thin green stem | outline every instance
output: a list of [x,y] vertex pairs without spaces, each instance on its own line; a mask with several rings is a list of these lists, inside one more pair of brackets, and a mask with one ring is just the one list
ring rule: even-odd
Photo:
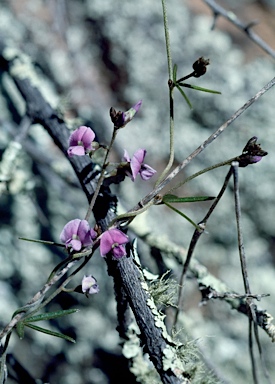
[[101,187],[104,180],[105,174],[105,170],[108,164],[108,157],[111,149],[114,143],[118,131],[119,130],[114,127],[114,128],[111,141],[109,146],[106,152],[105,157],[103,163],[101,174],[95,191],[86,214],[85,219],[86,220],[88,221],[91,215],[94,205],[99,193]]
[[170,149],[169,160],[167,165],[159,177],[155,185],[156,186],[158,186],[165,177],[171,168],[173,164],[174,160],[174,104],[173,93],[174,87],[170,87],[169,90],[170,110]]
[[194,70],[193,72],[188,75],[187,75],[183,77],[178,80],[177,81],[178,85],[181,81],[182,82],[192,77],[193,77],[196,72]]
[[168,73],[169,79],[168,83],[169,89],[170,116],[170,151],[169,160],[167,165],[156,182],[156,186],[160,184],[167,174],[171,168],[173,164],[174,160],[174,107],[173,92],[174,88],[173,83],[173,69],[172,64],[171,47],[170,43],[169,30],[166,5],[166,0],[162,0],[163,15],[164,25],[165,39],[166,49],[168,68]]
[[195,178],[207,172],[222,166],[229,165],[234,161],[236,160],[236,157],[235,157],[226,161],[218,163],[214,165],[208,167],[190,176],[184,180],[180,182],[175,186],[168,191],[167,194],[169,193],[169,194],[177,189],[186,183]]
[[167,14],[166,1],[166,0],[162,0],[163,15],[164,27],[165,36],[166,50],[167,57],[168,69],[169,79],[173,80],[173,71],[172,64],[171,47],[170,43],[169,30]]

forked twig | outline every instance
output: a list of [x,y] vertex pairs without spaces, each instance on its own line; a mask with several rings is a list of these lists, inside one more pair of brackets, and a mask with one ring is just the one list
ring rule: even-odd
[[267,53],[275,59],[275,51],[257,34],[250,29],[258,22],[253,21],[246,24],[241,21],[232,11],[228,11],[221,6],[217,4],[214,0],[204,0],[205,3],[210,7],[213,12],[214,19],[212,29],[214,29],[216,20],[218,16],[222,16],[228,20],[234,25],[245,33],[250,39]]
[[184,283],[188,268],[197,243],[200,237],[204,232],[206,227],[207,221],[213,212],[219,202],[225,191],[228,185],[230,178],[232,175],[232,166],[230,169],[226,177],[223,185],[218,195],[211,206],[209,210],[204,218],[198,225],[202,230],[195,229],[190,244],[187,254],[185,262],[183,268],[179,284],[178,304],[177,307],[174,320],[174,326],[176,325],[178,317],[179,311],[181,310],[182,304],[183,293]]
[[[249,283],[247,267],[245,255],[244,245],[241,224],[241,213],[240,200],[239,189],[238,172],[239,162],[232,162],[233,175],[234,181],[234,188],[235,210],[237,226],[238,240],[238,244],[241,267],[245,291],[246,295],[251,295],[251,292]],[[257,384],[259,383],[257,375],[256,362],[253,349],[253,339],[252,328],[254,328],[254,334],[257,345],[264,374],[269,383],[271,384],[270,378],[265,363],[262,351],[261,343],[259,338],[256,313],[255,309],[255,305],[251,297],[248,297],[246,300],[251,316],[249,316],[249,348],[251,360],[253,376],[254,383]]]

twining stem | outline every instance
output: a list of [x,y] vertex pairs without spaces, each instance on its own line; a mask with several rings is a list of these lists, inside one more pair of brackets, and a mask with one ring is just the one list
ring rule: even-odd
[[167,165],[159,177],[156,183],[156,187],[163,180],[171,168],[173,164],[174,160],[174,108],[173,89],[174,91],[173,82],[173,69],[172,64],[171,47],[170,42],[168,22],[166,4],[166,0],[162,0],[163,15],[164,25],[165,39],[166,49],[168,68],[168,73],[169,79],[168,83],[169,89],[169,94],[170,116],[170,149],[169,160]]
[[246,294],[251,294],[248,278],[246,261],[244,247],[242,231],[241,226],[241,212],[240,203],[239,188],[238,173],[238,169],[239,163],[235,161],[232,164],[234,175],[234,190],[235,204],[236,220],[237,224],[238,242],[239,252],[241,267],[243,278],[244,285]]
[[119,130],[114,127],[112,136],[110,144],[108,148],[107,149],[103,163],[103,164],[99,180],[98,181],[96,189],[94,193],[85,217],[85,221],[86,219],[88,221],[92,213],[93,208],[96,200],[100,191],[100,189],[104,180],[105,174],[105,170],[108,165],[108,157],[111,149],[114,143],[118,131]]
[[[238,242],[240,261],[243,278],[244,285],[246,294],[251,294],[248,276],[246,261],[243,238],[242,230],[241,225],[241,212],[240,199],[239,188],[238,171],[239,163],[235,161],[232,165],[234,177],[234,186],[235,208],[237,227],[238,238]],[[254,354],[253,348],[253,344],[252,327],[254,328],[254,334],[258,349],[261,363],[265,376],[269,383],[271,382],[266,366],[263,356],[262,349],[257,326],[257,319],[256,315],[255,306],[251,298],[247,298],[247,305],[250,310],[251,315],[249,319],[249,346],[251,362],[252,366],[253,378],[255,384],[259,383],[256,366],[256,360]]]
[[167,57],[168,69],[169,79],[173,80],[173,71],[172,64],[171,47],[170,43],[169,30],[167,14],[166,1],[166,0],[162,0],[163,15],[164,27],[165,36],[166,50]]

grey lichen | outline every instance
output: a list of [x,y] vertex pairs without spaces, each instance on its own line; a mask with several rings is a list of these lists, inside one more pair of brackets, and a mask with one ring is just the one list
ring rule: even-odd
[[40,90],[43,96],[52,107],[54,107],[57,105],[58,99],[54,91],[53,92],[49,83],[44,80],[42,74],[37,72],[37,70],[34,66],[29,56],[16,49],[12,47],[6,47],[3,51],[3,56],[9,63],[9,72],[12,77],[18,78],[22,80],[26,79],[30,81],[32,85]]

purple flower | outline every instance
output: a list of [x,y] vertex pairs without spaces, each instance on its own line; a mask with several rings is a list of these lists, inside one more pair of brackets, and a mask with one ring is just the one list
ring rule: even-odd
[[143,180],[147,180],[151,178],[156,172],[156,170],[155,170],[148,165],[143,163],[147,151],[144,149],[138,149],[134,154],[132,159],[131,160],[128,153],[125,149],[124,152],[124,156],[122,160],[127,162],[131,164],[130,165],[131,172],[127,171],[126,170],[126,174],[130,177],[133,182],[138,174],[140,174],[140,175]]
[[120,258],[126,255],[125,244],[129,242],[129,240],[128,236],[118,229],[113,228],[115,229],[110,229],[106,231],[101,235],[100,242],[100,250],[101,256],[104,256],[110,252],[112,252],[113,256],[116,258]]
[[111,119],[114,124],[114,126],[118,129],[123,127],[131,121],[140,108],[142,103],[142,100],[140,100],[140,101],[130,108],[128,111],[124,112],[118,111],[118,112],[113,108],[110,109],[110,113]]
[[268,154],[266,151],[262,150],[261,146],[257,142],[258,138],[255,136],[249,140],[244,148],[242,153],[236,160],[240,161],[239,162],[239,166],[241,167],[245,167],[250,164],[253,164],[259,162],[262,158]]
[[75,155],[80,156],[82,156],[89,152],[93,150],[92,143],[95,137],[95,133],[93,132],[91,128],[85,126],[81,126],[73,132],[70,136],[69,141],[69,148],[67,152],[70,158],[71,157]]
[[96,280],[92,275],[86,276],[84,275],[83,279],[82,280],[82,292],[86,294],[86,295],[91,294],[95,294],[99,292],[99,287]]
[[74,219],[67,223],[63,229],[60,236],[61,242],[66,244],[66,248],[72,247],[74,251],[79,251],[82,247],[87,247],[93,244],[93,240],[95,239],[97,235],[95,231],[90,228],[89,224],[86,220]]

